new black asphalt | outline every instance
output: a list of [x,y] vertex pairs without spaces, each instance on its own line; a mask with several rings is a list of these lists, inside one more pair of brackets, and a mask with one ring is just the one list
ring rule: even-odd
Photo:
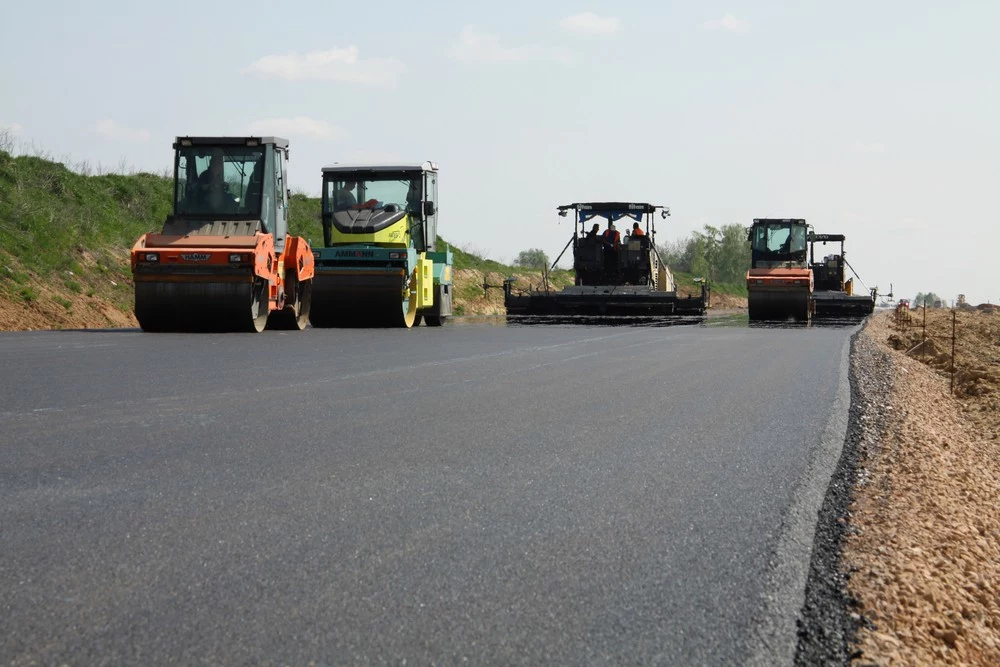
[[791,662],[817,512],[844,439],[849,329],[761,329],[715,326],[657,328],[493,325],[474,323],[402,330],[322,330],[254,335],[157,335],[131,331],[17,333],[0,336],[0,662],[54,663],[523,664],[766,664]]

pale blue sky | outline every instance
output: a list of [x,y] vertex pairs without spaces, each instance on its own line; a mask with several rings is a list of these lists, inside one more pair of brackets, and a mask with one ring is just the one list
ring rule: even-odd
[[291,186],[316,194],[323,163],[381,159],[434,160],[441,164],[441,234],[456,244],[508,260],[529,246],[557,254],[572,230],[553,210],[572,201],[619,199],[667,204],[674,215],[658,227],[660,241],[679,238],[706,224],[749,223],[755,216],[805,217],[821,232],[848,234],[848,258],[868,285],[895,283],[897,297],[931,289],[950,299],[964,291],[972,302],[1000,302],[996,192],[1000,183],[999,1],[690,2],[440,2],[184,2],[8,3],[0,33],[0,126],[58,157],[159,171],[171,164],[171,139],[178,134],[278,134],[291,139]]

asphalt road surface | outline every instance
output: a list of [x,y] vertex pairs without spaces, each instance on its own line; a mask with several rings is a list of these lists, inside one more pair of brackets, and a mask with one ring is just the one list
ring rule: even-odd
[[791,661],[817,510],[842,443],[849,399],[846,376],[850,329],[773,330],[718,326],[655,328],[450,324],[439,330],[325,330],[255,335],[155,335],[132,331],[16,333],[0,335],[0,655],[2,663],[96,663],[483,664],[772,664]]

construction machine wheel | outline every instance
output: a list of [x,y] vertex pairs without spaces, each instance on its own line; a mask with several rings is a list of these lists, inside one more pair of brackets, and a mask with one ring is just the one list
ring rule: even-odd
[[137,307],[135,313],[141,330],[148,333],[159,333],[171,331],[171,326],[168,318],[162,316],[148,311],[148,309],[144,312]]
[[806,322],[810,319],[811,305],[809,293],[804,291],[798,292],[772,291],[763,292],[751,291],[748,295],[748,302],[749,320],[756,321],[789,322],[787,321]]
[[135,313],[142,330],[149,332],[181,331],[188,332],[246,331],[259,333],[264,330],[268,319],[268,285],[265,280],[258,278],[251,282],[227,283],[152,281],[137,282],[135,289]]
[[260,333],[265,329],[267,324],[269,311],[268,307],[267,282],[259,278],[254,280],[252,285],[249,312],[247,313],[249,317],[242,328],[251,333]]
[[312,281],[308,280],[302,283],[298,282],[295,276],[289,278],[286,287],[286,295],[291,295],[292,303],[286,303],[285,308],[271,314],[268,326],[273,329],[282,330],[303,330],[309,322],[311,305]]
[[411,328],[418,323],[416,281],[416,272],[407,277],[396,275],[371,276],[362,274],[351,276],[341,276],[333,280],[326,277],[317,277],[314,296],[309,318],[312,326],[317,328],[348,327]]
[[441,315],[426,315],[424,319],[429,327],[439,327],[443,325],[447,320],[447,316]]
[[344,319],[331,313],[320,314],[316,313],[310,313],[310,324],[315,328],[330,328],[346,326]]
[[452,310],[451,292],[447,285],[437,284],[434,289],[434,305],[432,313],[428,313],[423,317],[428,327],[440,327],[446,322]]
[[416,290],[417,280],[417,274],[415,269],[407,281],[404,282],[401,293],[402,299],[401,307],[395,315],[391,315],[389,319],[390,326],[406,328],[412,328],[416,322],[417,314],[417,294]]

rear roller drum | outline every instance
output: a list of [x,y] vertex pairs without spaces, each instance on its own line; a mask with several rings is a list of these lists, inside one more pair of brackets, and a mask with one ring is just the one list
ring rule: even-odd
[[309,322],[311,305],[312,281],[308,280],[300,284],[293,276],[287,284],[286,299],[290,297],[293,301],[287,304],[283,310],[271,313],[269,325],[272,329],[285,330],[303,330]]
[[447,320],[447,316],[441,315],[426,315],[424,318],[426,322],[428,327],[439,327],[443,325]]
[[424,319],[428,327],[441,327],[447,320],[452,311],[451,302],[451,294],[449,286],[440,284],[435,287],[434,296],[434,305],[432,311],[424,315]]

